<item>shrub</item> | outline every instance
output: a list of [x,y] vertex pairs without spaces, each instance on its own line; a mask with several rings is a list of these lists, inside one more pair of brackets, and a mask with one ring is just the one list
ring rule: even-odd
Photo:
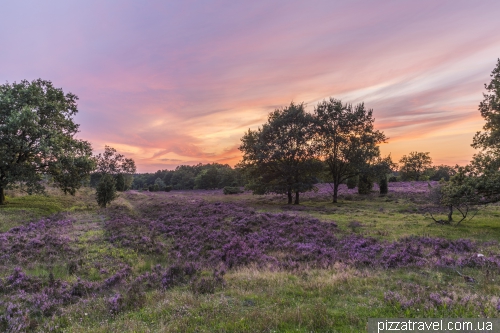
[[167,185],[166,187],[165,185],[164,191],[166,192],[170,192],[172,190],[172,186],[171,185]]
[[358,193],[361,194],[370,194],[371,191],[373,187],[373,181],[366,175],[360,175],[358,181]]
[[224,186],[223,192],[225,195],[230,194],[237,194],[242,193],[242,192],[239,187],[232,187],[226,186],[225,188]]
[[97,187],[96,192],[96,199],[99,206],[105,208],[110,202],[116,198],[116,194],[115,179],[110,174],[105,174],[101,179]]
[[387,177],[383,176],[379,181],[380,194],[384,195],[388,193],[388,182]]
[[150,192],[154,192],[155,190],[154,185],[149,185],[148,188]]

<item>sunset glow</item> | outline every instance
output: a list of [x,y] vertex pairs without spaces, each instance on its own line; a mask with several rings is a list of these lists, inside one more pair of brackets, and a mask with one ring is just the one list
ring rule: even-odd
[[78,138],[90,141],[98,154],[107,145],[134,159],[140,172],[153,172],[159,169],[174,169],[177,165],[214,162],[234,164],[240,160],[239,141],[248,128],[255,129],[266,122],[268,113],[291,102],[305,102],[310,112],[319,101],[331,96],[352,103],[362,102],[374,111],[376,128],[383,130],[390,140],[381,147],[384,155],[391,153],[395,160],[412,151],[429,152],[435,164],[466,164],[475,152],[470,146],[474,132],[481,130],[484,123],[477,109],[490,74],[500,56],[500,1],[471,1],[218,1],[53,1],[49,2],[8,0],[2,6],[0,25],[0,77],[2,83],[41,78],[79,96],[79,114],[75,117],[81,131]]

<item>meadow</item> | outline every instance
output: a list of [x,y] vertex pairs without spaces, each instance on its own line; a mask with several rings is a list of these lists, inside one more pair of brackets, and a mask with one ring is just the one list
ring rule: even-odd
[[0,332],[365,332],[368,318],[498,317],[500,309],[500,206],[495,203],[481,208],[474,218],[455,226],[437,224],[426,215],[428,211],[436,212],[436,208],[429,204],[429,182],[398,182],[389,184],[389,194],[381,197],[376,191],[362,196],[342,185],[338,204],[332,204],[328,184],[319,184],[318,191],[302,194],[302,205],[286,205],[286,198],[278,195],[255,196],[247,192],[234,195],[223,195],[222,190],[198,190],[163,192],[125,191],[105,210],[95,204],[94,190],[86,188],[69,197],[49,189],[49,196],[27,196],[11,191],[6,193],[8,204],[0,207]]

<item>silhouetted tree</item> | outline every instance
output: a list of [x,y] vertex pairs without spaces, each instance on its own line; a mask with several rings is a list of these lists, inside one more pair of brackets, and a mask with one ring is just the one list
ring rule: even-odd
[[288,107],[276,110],[269,114],[267,123],[254,132],[250,130],[241,138],[242,143],[239,148],[243,154],[243,159],[239,166],[244,169],[250,181],[247,187],[257,194],[271,193],[282,193],[288,195],[288,203],[292,204],[292,193],[295,193],[295,204],[299,204],[299,193],[311,190],[316,180],[313,175],[321,168],[321,163],[317,160],[314,148],[311,144],[314,134],[313,119],[311,115],[305,112],[304,105],[291,103]]
[[420,152],[411,152],[408,156],[404,155],[399,161],[400,165],[400,174],[403,180],[412,180],[419,181],[422,177],[427,169],[431,167],[432,163],[432,160],[427,151],[426,153]]
[[373,111],[365,109],[363,102],[353,107],[351,104],[344,104],[339,100],[331,98],[327,101],[320,102],[315,109],[316,137],[315,136],[316,153],[327,163],[333,183],[333,203],[337,202],[339,185],[348,179],[360,175],[363,169],[381,154],[378,145],[386,141],[384,133],[374,129],[374,124]]

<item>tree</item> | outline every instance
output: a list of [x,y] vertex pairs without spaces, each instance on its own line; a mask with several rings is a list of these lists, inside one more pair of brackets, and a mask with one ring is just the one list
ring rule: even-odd
[[38,79],[31,82],[24,80],[18,83],[0,85],[0,205],[5,203],[4,190],[12,187],[21,186],[28,194],[44,192],[44,187],[39,183],[44,175],[51,175],[57,185],[66,193],[74,194],[95,166],[91,153],[92,149],[90,143],[75,138],[79,125],[74,123],[73,117],[77,112],[77,96],[70,93],[64,94],[61,88],[55,88],[50,81]]
[[113,176],[109,174],[104,174],[101,178],[97,186],[96,193],[96,200],[99,206],[104,208],[116,198],[116,189],[115,184],[116,182]]
[[489,84],[485,84],[486,94],[482,93],[484,98],[478,107],[482,117],[486,120],[486,124],[483,126],[484,132],[477,132],[473,140],[472,146],[477,149],[488,150],[500,150],[500,58],[499,58],[496,66],[490,75],[492,78]]
[[481,194],[485,202],[496,202],[500,201],[500,59],[498,59],[497,64],[490,76],[492,78],[489,84],[485,84],[485,88],[488,92],[483,95],[483,100],[479,106],[479,110],[486,123],[483,127],[484,132],[477,132],[473,140],[472,148],[481,149],[479,153],[474,155],[470,165],[468,165],[469,176],[475,178],[477,192]]
[[157,178],[154,185],[157,185],[159,191],[163,191],[165,189],[166,185],[162,179],[161,178]]
[[197,189],[214,189],[218,188],[219,180],[219,176],[217,168],[214,166],[209,167],[203,170],[196,176],[194,180],[196,190]]
[[456,225],[464,221],[471,212],[473,213],[469,220],[475,216],[478,210],[476,206],[487,203],[485,199],[477,190],[477,178],[471,174],[470,166],[460,167],[457,165],[455,175],[451,177],[449,181],[441,181],[437,186],[433,187],[429,184],[430,190],[430,198],[432,203],[448,208],[447,220],[437,220],[434,216],[433,212],[429,211],[430,218],[437,223],[444,224],[452,224],[454,210],[460,214],[460,220],[456,221]]
[[116,149],[105,145],[105,152],[96,156],[97,166],[95,173],[97,182],[104,174],[109,174],[114,176],[118,190],[123,191],[131,187],[133,179],[133,175],[136,171],[136,166],[134,160],[130,158],[125,158],[124,155],[117,153]]
[[442,180],[449,181],[451,177],[455,175],[456,171],[454,167],[446,165],[440,165],[438,166],[434,166],[429,169],[430,176],[429,180],[438,181]]
[[320,102],[315,109],[315,119],[316,129],[315,144],[318,154],[327,164],[333,184],[333,203],[337,202],[339,185],[348,179],[359,176],[364,168],[380,154],[378,145],[387,140],[383,132],[374,129],[374,125],[373,110],[367,110],[362,102],[354,107],[350,104],[344,104],[339,100],[331,98],[327,101]]
[[400,169],[400,173],[403,180],[413,180],[420,181],[425,171],[432,166],[432,160],[427,151],[426,153],[420,152],[411,152],[408,156],[404,155],[399,162],[401,164]]
[[311,115],[305,112],[304,105],[291,103],[288,107],[276,110],[268,115],[268,122],[256,131],[249,130],[243,137],[239,148],[243,155],[243,159],[239,165],[245,172],[250,181],[247,187],[252,190],[254,194],[262,194],[269,193],[288,194],[288,204],[292,204],[292,193],[296,193],[294,204],[299,204],[299,193],[312,190],[315,182],[314,174],[321,168],[321,163],[317,160],[312,142],[314,134],[313,119]]

